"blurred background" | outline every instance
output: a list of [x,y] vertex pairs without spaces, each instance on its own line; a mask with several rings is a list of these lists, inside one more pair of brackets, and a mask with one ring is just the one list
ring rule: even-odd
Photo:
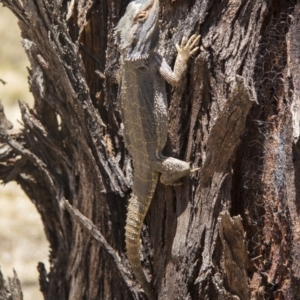
[[[12,182],[5,185],[0,184],[0,267],[5,278],[13,276],[13,269],[15,269],[21,281],[24,295],[24,300],[42,300],[43,298],[39,290],[37,266],[39,261],[45,263],[47,270],[49,270],[48,257],[49,250],[42,223],[40,217],[35,208],[35,207],[16,183]],[[18,26],[16,17],[6,8],[0,4],[0,99],[3,105],[7,119],[11,121],[15,128],[21,128],[21,120],[18,100],[24,101],[32,107],[33,101],[32,97],[29,92],[27,67],[30,66],[26,55],[21,43],[20,30]],[[6,84],[1,83],[2,79]]]

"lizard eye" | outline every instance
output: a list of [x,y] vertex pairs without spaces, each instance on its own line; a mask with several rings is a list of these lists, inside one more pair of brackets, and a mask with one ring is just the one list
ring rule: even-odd
[[147,18],[147,13],[148,12],[144,11],[140,13],[136,16],[136,20],[141,23],[145,22],[145,21]]

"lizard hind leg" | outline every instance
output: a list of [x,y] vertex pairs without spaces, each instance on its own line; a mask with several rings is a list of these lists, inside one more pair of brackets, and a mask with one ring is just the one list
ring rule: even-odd
[[183,177],[187,176],[195,170],[191,170],[190,163],[171,157],[161,157],[163,158],[157,160],[153,162],[153,166],[155,170],[161,173],[162,173],[160,180],[164,185],[178,185],[177,181]]

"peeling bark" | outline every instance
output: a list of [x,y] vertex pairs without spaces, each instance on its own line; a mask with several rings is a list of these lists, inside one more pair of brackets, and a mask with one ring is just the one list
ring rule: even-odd
[[248,262],[248,255],[247,251],[245,238],[245,234],[242,223],[242,219],[238,216],[231,218],[229,212],[225,211],[220,214],[219,223],[219,235],[222,245],[223,249],[224,261],[224,267],[227,279],[227,282],[230,293],[237,295],[241,299],[250,299],[250,287],[249,287],[247,270]]

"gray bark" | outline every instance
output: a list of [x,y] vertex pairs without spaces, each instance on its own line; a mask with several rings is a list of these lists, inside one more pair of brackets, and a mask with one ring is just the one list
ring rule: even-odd
[[[169,137],[164,154],[189,161],[201,168],[199,172],[184,180],[181,187],[166,187],[159,183],[146,219],[142,237],[141,259],[146,272],[151,275],[157,299],[298,299],[300,294],[299,183],[297,179],[300,174],[299,118],[300,50],[300,2],[295,0],[215,1],[211,0],[175,1],[161,0],[161,33],[158,51],[172,66],[176,53],[174,43],[179,43],[182,37],[197,33],[202,35],[202,49],[189,63],[188,72],[177,89],[167,88],[170,102]],[[24,128],[18,132],[10,130],[8,125],[1,128],[0,177],[4,182],[17,181],[35,204],[42,218],[51,249],[49,271],[39,264],[41,289],[45,299],[145,299],[130,272],[125,253],[124,232],[127,201],[129,197],[133,169],[123,141],[117,93],[118,89],[114,76],[118,66],[118,56],[113,37],[113,30],[129,2],[115,0],[99,1],[1,0],[3,4],[13,11],[19,20],[25,50],[31,62],[29,84],[35,100],[34,108],[30,109],[24,104],[20,104]]]
[[23,296],[22,291],[21,284],[19,280],[15,271],[14,272],[14,277],[12,278],[8,278],[8,284],[4,279],[1,270],[0,271],[0,300],[23,300]]

